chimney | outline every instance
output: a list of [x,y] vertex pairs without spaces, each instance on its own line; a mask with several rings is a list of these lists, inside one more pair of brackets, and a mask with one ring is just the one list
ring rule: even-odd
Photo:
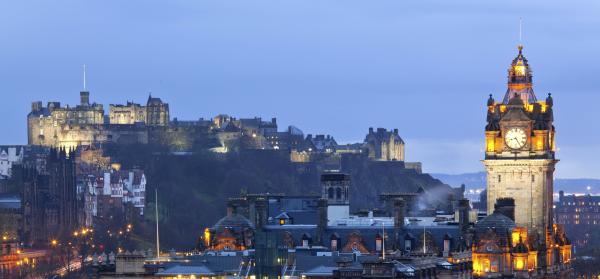
[[560,190],[562,191],[559,191],[559,201],[562,201],[564,198],[564,191]]
[[442,256],[447,258],[448,257],[450,253],[450,249],[451,239],[450,235],[446,234],[445,235],[443,239],[443,251]]
[[255,202],[256,213],[255,218],[255,225],[257,229],[263,229],[267,224],[267,200],[264,198],[257,198]]
[[396,127],[393,131],[395,135],[398,135],[398,130]]
[[89,92],[87,91],[81,91],[80,94],[80,102],[81,106],[89,106]]
[[394,208],[393,213],[394,221],[394,225],[396,229],[401,230],[404,228],[405,210],[405,204],[404,199],[400,198],[396,198],[395,200],[394,198]]
[[235,214],[236,214],[236,206],[234,201],[232,200],[228,200],[227,205],[227,216],[231,216]]
[[498,199],[497,199],[494,207],[494,211],[502,214],[508,217],[512,220],[514,221],[515,219],[515,203],[513,198],[500,198]]
[[318,199],[317,205],[318,215],[317,231],[316,240],[317,245],[323,245],[324,239],[324,233],[327,226],[328,221],[327,212],[327,199]]
[[277,120],[274,116],[271,121],[273,125],[274,123],[276,126],[277,122]]
[[400,236],[404,228],[405,210],[405,205],[404,199],[400,198],[395,198],[397,199],[394,199],[393,215],[394,221],[394,229],[395,245],[400,245]]
[[372,134],[374,130],[373,131],[373,127],[369,127],[369,134]]
[[461,233],[464,233],[468,227],[470,222],[469,221],[469,215],[470,207],[469,200],[464,198],[459,200],[458,209],[458,213],[459,213],[458,217],[459,221],[459,226]]

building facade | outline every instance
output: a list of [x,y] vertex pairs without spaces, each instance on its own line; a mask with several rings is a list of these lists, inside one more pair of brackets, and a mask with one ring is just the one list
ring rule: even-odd
[[394,129],[393,131],[389,131],[383,128],[378,128],[375,131],[373,128],[369,128],[369,132],[364,140],[368,150],[368,155],[371,160],[384,161],[405,161],[405,155],[404,150],[405,144],[401,137],[398,135],[398,129]]
[[533,90],[532,73],[527,60],[522,54],[523,46],[519,44],[517,57],[513,60],[508,71],[508,87],[502,102],[496,102],[490,94],[487,104],[487,124],[485,130],[485,157],[483,161],[487,174],[487,216],[475,226],[475,240],[473,248],[473,268],[475,277],[489,277],[504,276],[524,278],[541,277],[563,277],[570,273],[571,246],[562,226],[553,223],[553,176],[556,163],[554,138],[555,130],[553,123],[553,100],[549,93],[545,101],[538,100]]
[[587,245],[595,245],[600,242],[600,238],[596,232],[600,227],[600,196],[584,195],[565,195],[563,191],[559,191],[559,199],[555,204],[556,206],[554,210],[556,223],[564,226],[567,233],[573,241],[574,246],[579,247],[583,247]]
[[31,166],[24,170],[23,201],[22,236],[25,243],[29,245],[37,245],[44,246],[48,244],[51,239],[70,235],[73,230],[79,228],[83,210],[83,203],[77,196],[75,159],[63,149],[51,149],[46,161],[46,165],[43,172]]

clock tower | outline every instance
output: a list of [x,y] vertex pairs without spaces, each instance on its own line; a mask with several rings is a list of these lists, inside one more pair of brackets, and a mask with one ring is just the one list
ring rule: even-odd
[[502,102],[496,102],[491,94],[487,102],[487,124],[485,130],[485,157],[483,161],[487,174],[487,215],[493,214],[495,201],[501,198],[513,198],[515,202],[515,221],[517,226],[528,228],[532,236],[536,235],[540,244],[545,243],[547,235],[552,229],[553,181],[553,175],[556,162],[554,148],[554,141],[555,129],[553,125],[553,100],[549,93],[545,100],[538,100],[534,94],[532,80],[532,73],[527,60],[523,55],[523,46],[519,45],[517,55],[508,70],[508,88]]

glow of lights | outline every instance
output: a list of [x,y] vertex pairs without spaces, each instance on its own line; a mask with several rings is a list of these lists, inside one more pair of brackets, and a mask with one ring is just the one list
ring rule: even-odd
[[207,228],[205,228],[204,233],[204,239],[205,245],[206,247],[210,246],[210,242],[211,234],[209,229]]
[[517,259],[516,264],[516,269],[521,270],[524,268],[524,263],[523,259]]
[[517,76],[525,76],[525,66],[521,65],[516,65],[515,67],[514,65],[514,70]]

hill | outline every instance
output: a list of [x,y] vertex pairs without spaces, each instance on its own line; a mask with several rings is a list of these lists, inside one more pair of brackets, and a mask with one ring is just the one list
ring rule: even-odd
[[[200,151],[181,155],[168,152],[160,148],[144,145],[120,146],[105,147],[107,154],[127,168],[137,166],[144,169],[147,177],[147,195],[146,224],[140,226],[151,226],[154,222],[154,189],[158,186],[161,241],[167,248],[191,248],[205,227],[209,227],[225,215],[227,198],[238,196],[242,193],[282,193],[290,195],[303,194],[320,194],[319,175],[326,168],[324,164],[316,163],[291,163],[288,154],[280,151],[249,151],[220,154]],[[415,192],[421,188],[432,193],[440,193],[440,197],[452,191],[450,187],[427,174],[420,174],[411,169],[405,169],[402,162],[373,162],[356,157],[341,161],[342,170],[349,173],[352,177],[351,196],[351,210],[377,207],[379,203],[378,194],[385,192]],[[155,235],[146,235],[142,237],[150,241]],[[440,202],[439,207],[447,206]],[[152,233],[153,229],[143,230]]]

